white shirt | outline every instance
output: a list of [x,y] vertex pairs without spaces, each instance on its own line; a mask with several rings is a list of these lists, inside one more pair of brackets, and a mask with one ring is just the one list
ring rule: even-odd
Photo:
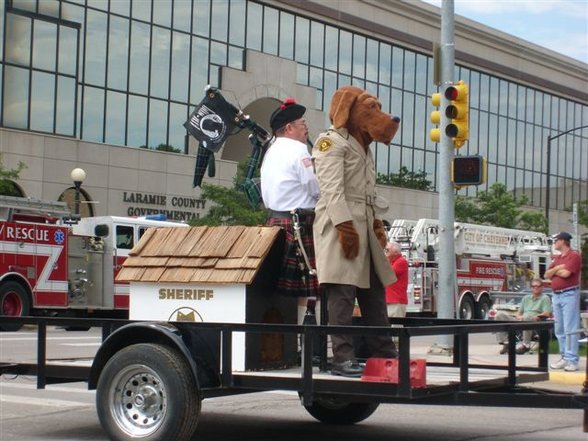
[[298,208],[306,209],[315,207],[319,194],[319,186],[315,175],[311,157],[305,144],[287,137],[278,137],[269,148],[264,157],[261,169],[261,190],[264,204],[266,208],[276,211],[288,211]]

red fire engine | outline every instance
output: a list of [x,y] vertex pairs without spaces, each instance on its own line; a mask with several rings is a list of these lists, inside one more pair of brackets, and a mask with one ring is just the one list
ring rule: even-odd
[[[517,291],[528,286],[530,279],[543,274],[550,257],[551,246],[545,234],[535,232],[455,222],[454,232],[456,259],[456,289],[455,304],[460,318],[466,319],[479,318],[486,318],[493,302],[491,292],[496,291]],[[409,263],[409,280],[407,313],[422,315],[436,315],[436,301],[438,294],[438,269],[437,254],[439,242],[438,231],[438,221],[430,219],[408,220],[400,219],[394,221],[389,232],[390,239],[399,243]]]
[[129,284],[115,281],[115,276],[134,245],[149,227],[188,226],[184,224],[151,219],[108,216],[81,218],[74,226],[62,223],[62,216],[70,214],[65,203],[0,196],[0,315],[17,316],[48,314],[52,315],[126,317],[128,313],[129,297]]

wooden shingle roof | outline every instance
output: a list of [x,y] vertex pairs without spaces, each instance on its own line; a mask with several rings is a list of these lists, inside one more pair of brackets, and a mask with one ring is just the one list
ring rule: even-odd
[[241,283],[250,284],[271,248],[280,231],[280,227],[264,227],[229,226],[209,227],[204,226],[187,228],[175,227],[167,228],[150,228],[131,251],[117,277],[119,281],[182,283],[196,282],[201,283]]

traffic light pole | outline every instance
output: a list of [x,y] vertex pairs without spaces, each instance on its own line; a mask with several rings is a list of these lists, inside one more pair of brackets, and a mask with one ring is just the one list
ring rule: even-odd
[[[454,145],[452,139],[447,136],[445,130],[441,130],[439,164],[439,253],[438,257],[439,267],[437,314],[439,318],[455,318],[456,264],[454,238],[454,189],[451,179],[450,169],[454,154]],[[440,48],[441,74],[441,108],[445,109],[450,101],[445,96],[445,89],[453,83],[454,69],[454,0],[443,0],[441,10],[441,44]],[[451,352],[453,347],[453,339],[451,335],[441,335],[435,345],[443,352]],[[450,120],[442,110],[440,127],[445,128]]]

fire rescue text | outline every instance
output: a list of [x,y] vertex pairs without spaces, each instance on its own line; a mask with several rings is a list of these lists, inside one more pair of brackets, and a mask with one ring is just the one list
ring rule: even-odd
[[[25,240],[41,242],[49,242],[49,230],[40,228],[15,226],[6,225],[5,230],[7,240],[13,239],[20,240]],[[1,235],[5,227],[3,225],[0,231]]]

